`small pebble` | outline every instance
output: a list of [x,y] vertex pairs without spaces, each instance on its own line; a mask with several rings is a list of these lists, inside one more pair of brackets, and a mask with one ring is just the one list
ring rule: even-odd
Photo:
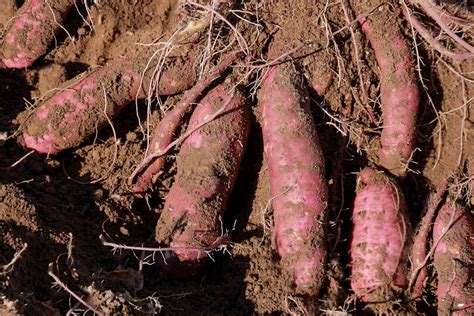
[[134,132],[128,132],[126,135],[126,140],[132,142],[136,141],[138,137],[136,133]]
[[128,228],[127,230],[126,228],[122,226],[121,228],[120,226],[120,231],[123,235],[128,236],[129,234]]
[[97,189],[94,193],[94,195],[95,199],[101,201],[99,200],[103,200],[104,196],[104,190],[100,189]]

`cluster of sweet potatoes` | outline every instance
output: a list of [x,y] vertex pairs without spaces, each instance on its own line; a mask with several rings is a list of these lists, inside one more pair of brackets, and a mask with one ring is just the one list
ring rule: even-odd
[[[417,114],[419,109],[419,95],[412,52],[391,11],[382,5],[377,12],[387,18],[375,19],[359,11],[360,3],[350,0],[364,34],[373,50],[380,72],[380,91],[383,121],[378,162],[365,167],[358,175],[352,210],[352,231],[350,241],[350,285],[356,296],[369,305],[395,301],[400,297],[416,299],[422,296],[428,274],[427,267],[432,262],[437,275],[438,310],[441,314],[474,312],[472,277],[474,260],[472,253],[473,218],[471,212],[454,198],[441,197],[430,209],[415,235],[408,217],[408,208],[399,183],[406,175],[415,147]],[[217,61],[209,74],[199,77],[196,49],[187,54],[167,62],[155,84],[159,95],[185,94],[174,109],[166,113],[154,132],[145,160],[131,179],[134,194],[145,191],[163,167],[166,153],[176,137],[176,132],[191,104],[198,103],[180,140],[180,149],[176,160],[177,172],[156,227],[155,242],[168,250],[163,252],[161,268],[172,275],[185,276],[198,270],[210,252],[229,242],[221,233],[221,221],[243,157],[250,128],[250,105],[241,87],[233,84],[233,75],[228,67],[242,56],[237,53],[230,53]],[[297,294],[312,298],[317,297],[326,284],[326,264],[330,252],[328,242],[328,184],[326,178],[325,161],[310,106],[309,88],[298,61],[270,63],[263,78],[258,101],[262,114],[262,131],[265,157],[269,171],[274,223],[274,241],[284,271],[290,275]],[[89,72],[80,78],[65,83],[59,91],[39,104],[24,126],[22,141],[25,146],[44,154],[55,154],[80,144],[135,99],[148,96],[147,88],[156,78],[144,59],[131,61],[121,60]],[[25,3],[18,18],[10,27],[1,48],[1,58],[5,66],[11,68],[28,67],[45,52],[57,27],[75,1],[48,1],[32,0]],[[283,45],[276,40],[268,48],[268,58],[275,60],[284,54]]]
[[[416,120],[419,106],[419,94],[415,77],[415,68],[413,54],[396,22],[392,20],[390,15],[386,15],[386,19],[361,18],[360,25],[374,51],[380,74],[380,92],[384,126],[381,134],[378,169],[368,167],[361,171],[357,181],[358,185],[353,207],[353,228],[350,252],[352,267],[351,286],[356,295],[366,302],[377,306],[394,299],[398,295],[408,301],[408,297],[415,300],[421,297],[428,277],[427,265],[433,263],[438,279],[437,290],[439,315],[456,314],[464,314],[474,311],[473,299],[474,293],[472,279],[474,258],[472,255],[474,224],[471,212],[457,203],[455,198],[444,200],[439,192],[437,202],[430,209],[420,223],[418,231],[414,234],[408,216],[408,211],[404,196],[396,178],[402,180],[406,175],[408,165],[415,149]],[[353,6],[356,11],[360,5],[354,1]],[[435,218],[435,214],[440,207],[439,214]],[[430,235],[433,220],[434,226]]]

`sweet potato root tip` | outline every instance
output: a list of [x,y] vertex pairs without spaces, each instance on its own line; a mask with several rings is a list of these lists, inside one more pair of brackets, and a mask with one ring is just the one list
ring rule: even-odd
[[303,84],[302,75],[295,70],[293,65],[282,64],[271,68],[263,82],[260,101],[262,108],[263,132],[265,156],[269,169],[271,195],[275,197],[272,203],[274,212],[274,236],[279,254],[284,268],[291,276],[298,292],[312,296],[318,294],[325,280],[325,266],[327,251],[325,222],[328,190],[325,178],[325,163],[312,116],[309,110],[309,100],[308,93]]
[[[142,65],[146,64],[145,60],[138,61],[134,64],[121,60],[100,68],[96,69],[75,82],[73,80],[65,83],[62,90],[40,104],[27,122],[23,137],[26,146],[39,152],[53,154],[78,145],[96,132],[97,128],[103,127],[107,122],[107,118],[112,118],[120,112],[124,107],[135,99],[145,97],[146,92],[144,87],[148,87],[151,80],[152,67],[147,71],[143,78],[142,86],[140,86],[142,71]],[[192,63],[180,60],[165,69],[158,84],[158,93],[163,95],[177,93],[190,87],[194,82],[196,77]],[[178,70],[182,70],[187,76],[183,76]]]
[[352,219],[353,223],[352,237],[350,254],[352,267],[351,286],[356,295],[366,302],[386,300],[393,288],[404,289],[408,286],[407,273],[407,252],[408,244],[407,240],[411,232],[410,225],[406,217],[406,209],[404,197],[400,189],[391,178],[370,168],[365,168],[360,173],[358,179],[358,188],[354,202]]
[[416,82],[414,63],[411,51],[404,38],[398,26],[394,17],[387,14],[387,18],[367,19],[362,22],[362,28],[372,47],[380,70],[380,83],[381,103],[383,115],[383,128],[381,136],[381,149],[379,153],[379,164],[394,175],[404,177],[407,171],[407,166],[414,150],[416,131],[416,124],[419,102],[419,92]]
[[433,231],[433,242],[435,243],[439,240],[434,252],[434,267],[437,273],[438,277],[437,295],[438,299],[438,315],[466,315],[474,313],[474,286],[473,282],[474,268],[474,219],[471,212],[461,205],[448,202],[440,210],[434,224]]
[[335,61],[335,57],[328,53],[329,52],[321,52],[315,53],[309,56],[305,57],[304,62],[304,71],[311,86],[318,96],[324,96],[327,91],[332,84],[334,80],[334,76],[333,69]]
[[219,109],[230,100],[224,114],[194,132],[183,142],[177,158],[177,175],[168,195],[156,229],[156,242],[175,248],[173,252],[166,253],[166,262],[162,262],[163,269],[170,275],[182,277],[195,272],[207,258],[207,251],[214,246],[218,247],[221,236],[221,219],[226,208],[227,200],[234,183],[247,140],[250,126],[249,110],[242,95],[238,91],[232,97],[223,85],[219,85],[211,90],[202,100],[193,113],[188,128],[191,130]]
[[7,68],[22,68],[30,66],[39,57],[46,53],[48,47],[60,27],[64,18],[76,0],[52,0],[48,1],[40,0],[28,0],[19,11],[15,20],[8,30],[0,50],[0,57]]

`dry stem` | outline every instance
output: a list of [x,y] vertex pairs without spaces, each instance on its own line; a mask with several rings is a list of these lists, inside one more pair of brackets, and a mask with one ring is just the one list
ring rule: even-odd
[[21,256],[23,253],[27,248],[27,243],[24,243],[22,248],[18,251],[15,254],[10,262],[5,265],[1,267],[2,271],[1,270],[0,275],[5,275],[9,273],[13,270],[14,266],[14,265],[21,257]]
[[53,263],[50,263],[48,267],[48,275],[50,275],[53,279],[55,281],[55,285],[59,286],[60,287],[68,293],[89,310],[86,311],[91,311],[96,315],[102,316],[104,314],[93,307],[84,300],[78,295],[67,287],[67,285],[62,282],[59,278],[59,277],[54,274],[53,267]]
[[[368,97],[367,90],[364,84],[364,80],[362,74],[362,69],[360,61],[358,46],[358,43],[357,43],[355,34],[353,30],[352,26],[350,26],[349,29],[351,35],[351,39],[354,47],[354,53],[356,61],[360,87],[363,99],[362,102],[362,106],[367,105],[368,105]],[[341,4],[344,14],[346,20],[349,25],[351,25],[351,23],[350,18],[345,5],[342,1]],[[371,110],[372,109],[368,109],[368,113],[373,123],[375,119]]]
[[464,53],[459,53],[453,52],[449,50],[445,47],[431,35],[429,31],[423,25],[409,10],[405,3],[403,1],[402,11],[404,15],[412,25],[425,40],[428,44],[440,53],[449,57],[453,59],[462,61],[463,60],[470,60],[474,59],[474,52]]
[[237,28],[233,25],[220,13],[211,7],[202,5],[196,2],[192,1],[188,1],[187,3],[191,5],[208,11],[213,13],[216,16],[222,21],[229,26],[229,27],[234,33],[241,48],[241,49],[247,56],[250,55],[250,50],[248,44],[243,36]]
[[230,236],[226,233],[225,233],[215,239],[211,245],[203,247],[196,246],[162,247],[156,247],[134,246],[125,245],[107,241],[102,234],[99,237],[103,245],[108,247],[112,247],[114,252],[120,249],[145,252],[160,253],[162,256],[164,261],[166,262],[164,254],[166,252],[170,252],[178,250],[194,250],[198,252],[205,252],[213,261],[213,258],[209,255],[213,252],[221,251],[227,251],[227,246],[231,245]]
[[449,28],[438,13],[436,9],[435,10],[436,6],[432,5],[429,1],[423,0],[407,0],[414,4],[418,4],[422,8],[425,13],[433,19],[448,36],[467,50],[472,54],[470,59],[474,58],[474,47],[465,41]]

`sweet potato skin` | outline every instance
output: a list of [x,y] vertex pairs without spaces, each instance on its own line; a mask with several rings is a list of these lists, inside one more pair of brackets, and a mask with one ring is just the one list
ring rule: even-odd
[[6,67],[11,68],[23,68],[32,65],[35,60],[46,52],[56,33],[75,0],[51,0],[47,1],[41,0],[28,0],[20,9],[15,20],[8,30],[0,51],[1,58]]
[[174,248],[174,251],[165,253],[166,262],[162,262],[162,267],[169,275],[180,277],[196,272],[207,259],[206,250],[221,238],[222,222],[228,199],[235,181],[248,137],[250,125],[249,115],[250,108],[246,106],[244,96],[238,92],[231,96],[224,85],[219,85],[211,90],[200,102],[193,113],[188,128],[193,128],[219,109],[232,97],[226,108],[226,112],[190,135],[183,143],[177,157],[177,174],[174,182],[168,194],[164,207],[157,224],[155,238],[160,245],[164,245]]
[[438,303],[438,315],[466,315],[474,313],[474,219],[472,213],[464,207],[458,204],[451,202],[447,202],[440,210],[433,226],[433,242],[435,243],[439,240],[434,252],[434,267],[437,273],[438,279],[437,291]]
[[[26,147],[33,149],[41,153],[53,154],[78,145],[83,141],[95,133],[97,129],[102,127],[128,104],[137,98],[145,98],[145,88],[150,84],[152,70],[148,70],[140,80],[143,65],[146,65],[146,60],[131,62],[121,60],[110,63],[106,66],[96,69],[79,79],[66,82],[59,92],[39,104],[27,122],[23,137]],[[178,59],[164,70],[158,85],[158,93],[164,95],[178,93],[188,88],[194,83],[196,76],[192,58]]]
[[405,289],[408,284],[407,276],[408,270],[407,264],[409,244],[407,240],[411,233],[410,223],[406,218],[406,206],[402,192],[392,179],[383,173],[368,167],[361,171],[358,177],[358,187],[354,202],[352,218],[353,226],[350,254],[352,271],[351,286],[356,295],[366,302],[372,302],[386,300],[392,289]]
[[327,246],[325,222],[327,206],[328,190],[325,178],[325,165],[323,153],[319,141],[312,116],[309,110],[309,98],[300,73],[295,70],[294,65],[283,64],[271,67],[263,83],[260,101],[262,109],[262,131],[264,142],[265,158],[268,164],[274,219],[274,237],[284,270],[290,274],[298,292],[309,295],[317,295],[324,283]]

